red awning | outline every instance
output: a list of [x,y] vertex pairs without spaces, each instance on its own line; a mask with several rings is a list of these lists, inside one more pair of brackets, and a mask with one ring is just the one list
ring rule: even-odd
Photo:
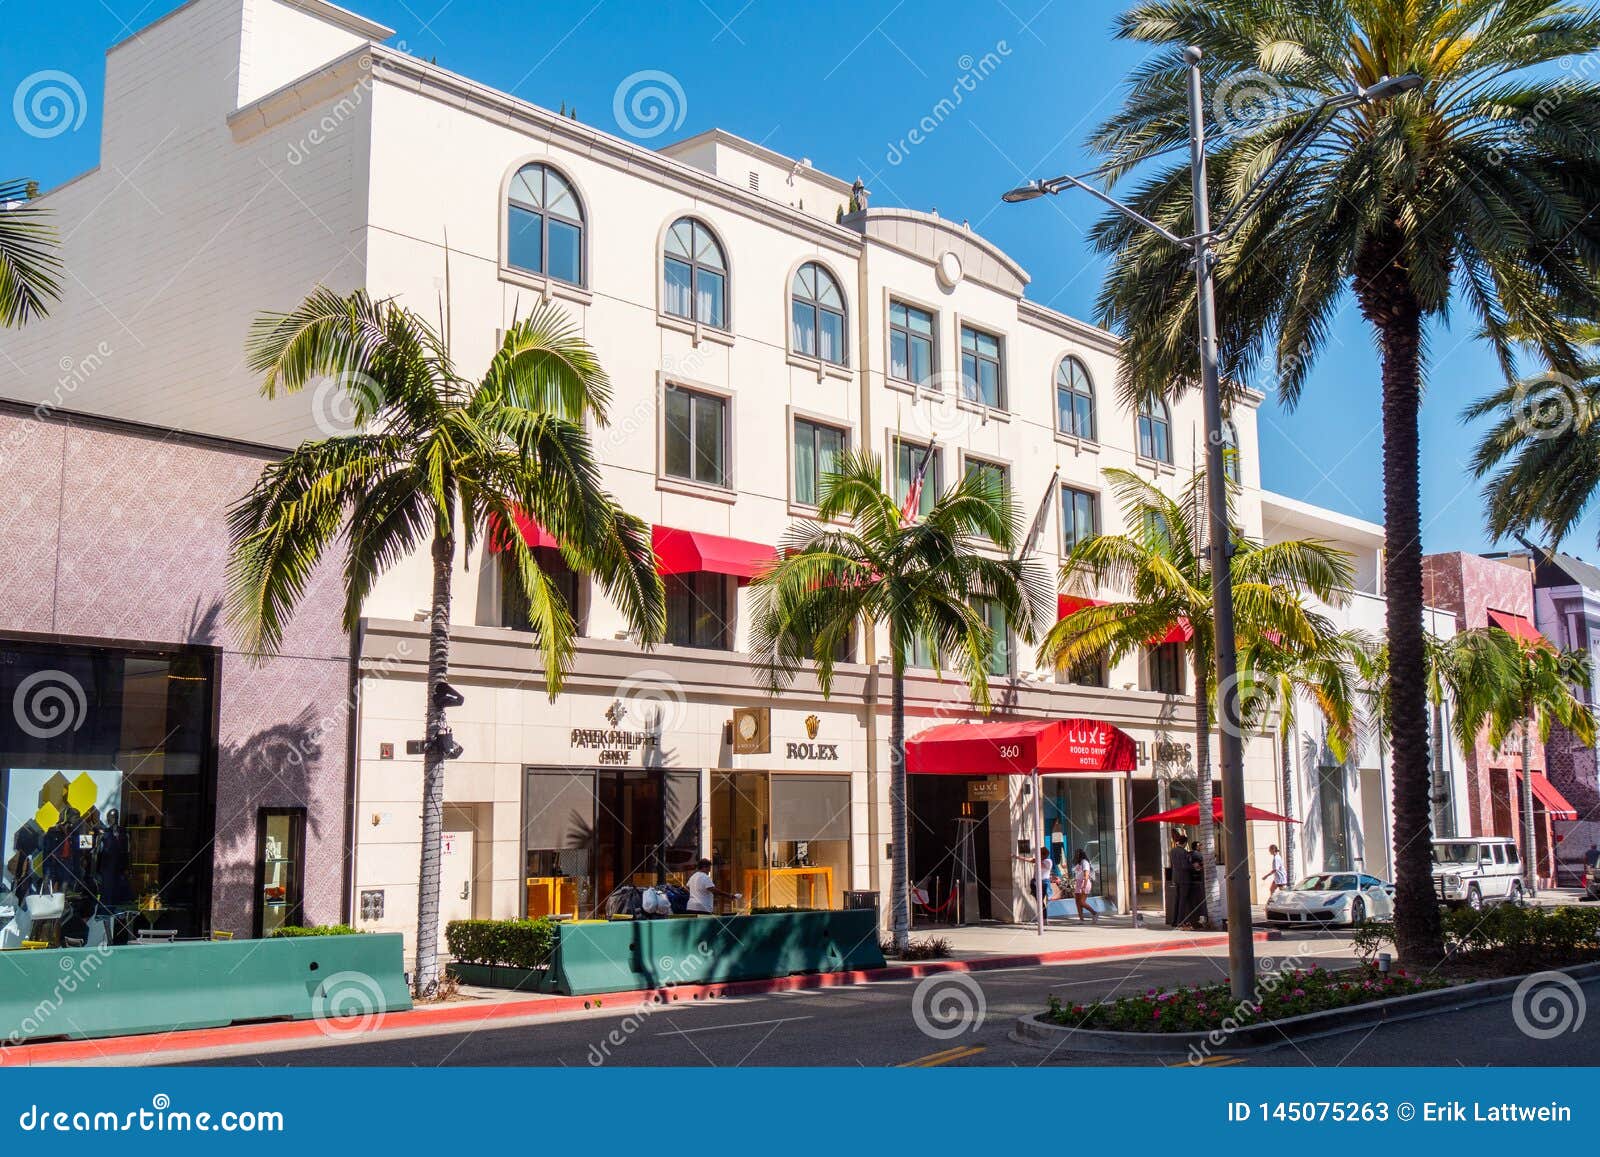
[[[1578,810],[1567,800],[1542,772],[1535,771],[1531,773],[1532,779],[1532,793],[1545,807],[1550,818],[1557,820],[1578,820]],[[1517,782],[1520,787],[1521,773],[1513,769]]]
[[668,575],[702,572],[733,576],[743,580],[753,579],[771,567],[779,555],[775,547],[724,536],[655,525],[652,535],[658,573]]
[[[1139,819],[1144,823],[1170,823],[1193,827],[1199,823],[1199,803],[1192,803]],[[1247,804],[1245,808],[1245,821],[1296,823],[1300,821]],[[1220,796],[1213,796],[1212,800],[1214,821],[1220,823],[1223,819],[1223,802]]]
[[1108,605],[1102,601],[1076,595],[1066,594],[1059,594],[1058,599],[1058,621],[1066,618],[1077,611],[1087,607]]
[[1499,627],[1519,641],[1535,645],[1546,645],[1546,639],[1526,617],[1512,613],[1488,609],[1487,614],[1490,625]]
[[[558,546],[557,540],[533,519],[525,514],[518,512],[513,516],[517,531],[530,549],[537,549],[542,547],[553,548]],[[488,545],[491,552],[497,553],[506,550],[510,545],[497,516],[490,515],[489,524],[490,531]]]
[[907,772],[921,774],[1002,775],[1015,774],[1132,771],[1136,764],[1135,742],[1119,728],[1097,720],[1070,718],[1064,719],[941,725],[925,730],[907,741]]
[[1151,645],[1171,643],[1187,643],[1193,640],[1194,634],[1191,624],[1186,618],[1180,618],[1165,634],[1150,640]]

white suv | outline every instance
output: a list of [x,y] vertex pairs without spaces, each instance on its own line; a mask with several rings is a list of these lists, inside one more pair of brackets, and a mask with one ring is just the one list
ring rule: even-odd
[[1433,878],[1437,897],[1450,906],[1464,906],[1478,910],[1491,903],[1520,902],[1523,896],[1522,867],[1516,842],[1508,837],[1467,837],[1433,840]]

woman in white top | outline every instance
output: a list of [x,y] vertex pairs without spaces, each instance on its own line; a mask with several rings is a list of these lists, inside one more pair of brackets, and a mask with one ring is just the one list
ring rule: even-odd
[[1089,905],[1089,898],[1093,885],[1093,872],[1091,863],[1085,851],[1081,849],[1077,852],[1072,871],[1072,884],[1075,902],[1080,922],[1091,919],[1098,924],[1099,913]]

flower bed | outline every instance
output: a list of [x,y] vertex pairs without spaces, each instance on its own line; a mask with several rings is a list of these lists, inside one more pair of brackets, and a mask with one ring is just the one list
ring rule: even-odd
[[1413,976],[1400,969],[1386,975],[1370,964],[1349,970],[1330,971],[1313,964],[1309,969],[1278,972],[1262,977],[1255,1002],[1237,1002],[1226,984],[1148,990],[1145,994],[1090,1004],[1067,1004],[1052,995],[1044,1020],[1057,1025],[1101,1031],[1151,1033],[1200,1033],[1221,1031],[1443,988],[1451,983],[1443,978]]

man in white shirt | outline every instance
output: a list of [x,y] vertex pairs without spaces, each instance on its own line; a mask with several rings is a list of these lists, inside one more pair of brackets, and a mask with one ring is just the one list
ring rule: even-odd
[[1278,889],[1287,887],[1287,878],[1285,862],[1277,845],[1273,844],[1268,846],[1271,857],[1271,866],[1269,871],[1262,876],[1263,880],[1270,880],[1271,886],[1269,893],[1269,899]]
[[716,895],[738,900],[741,894],[728,892],[717,888],[711,875],[713,865],[711,859],[701,858],[697,864],[697,871],[690,876],[687,882],[689,897],[685,910],[691,914],[713,914]]

